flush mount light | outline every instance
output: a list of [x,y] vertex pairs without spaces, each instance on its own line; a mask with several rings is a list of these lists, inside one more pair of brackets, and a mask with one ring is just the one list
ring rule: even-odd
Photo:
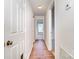
[[41,9],[42,9],[42,6],[39,6],[36,8]]

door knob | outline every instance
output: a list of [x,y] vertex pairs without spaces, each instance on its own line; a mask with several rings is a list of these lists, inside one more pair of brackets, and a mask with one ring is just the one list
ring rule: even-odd
[[8,46],[13,44],[13,41],[9,41],[8,39],[7,43],[7,47]]

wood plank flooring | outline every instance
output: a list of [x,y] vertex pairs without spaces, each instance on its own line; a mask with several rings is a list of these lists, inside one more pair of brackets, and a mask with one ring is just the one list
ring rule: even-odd
[[33,45],[33,46],[29,59],[55,59],[54,55],[49,51],[48,50],[47,48],[44,40],[36,40]]

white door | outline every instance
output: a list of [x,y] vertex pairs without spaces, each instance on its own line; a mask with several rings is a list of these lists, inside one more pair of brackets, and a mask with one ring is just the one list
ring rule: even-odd
[[18,51],[19,47],[18,45],[13,45],[15,46],[5,46],[4,51],[5,56],[4,54],[5,58],[6,59],[19,59],[19,49]]
[[19,49],[19,46],[18,45],[14,45],[16,46],[12,47],[10,52],[11,54],[11,56],[8,56],[12,58],[10,59],[19,59],[20,57],[19,58],[20,53],[18,49]]

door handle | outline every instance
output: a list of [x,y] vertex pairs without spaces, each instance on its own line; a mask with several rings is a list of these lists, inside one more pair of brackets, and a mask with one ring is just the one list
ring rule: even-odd
[[8,39],[7,43],[7,47],[8,46],[13,44],[13,41],[9,41]]

